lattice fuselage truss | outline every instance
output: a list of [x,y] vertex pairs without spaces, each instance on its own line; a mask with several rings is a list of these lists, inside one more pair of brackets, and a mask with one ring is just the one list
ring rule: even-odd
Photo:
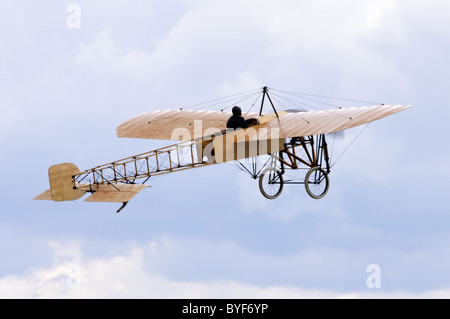
[[146,182],[150,177],[188,169],[205,166],[211,164],[204,161],[197,155],[196,142],[190,141],[173,145],[126,158],[86,170],[74,176],[73,181],[75,187],[89,188],[89,185],[107,184],[112,185],[119,183],[135,184],[137,180],[143,180],[142,184]]

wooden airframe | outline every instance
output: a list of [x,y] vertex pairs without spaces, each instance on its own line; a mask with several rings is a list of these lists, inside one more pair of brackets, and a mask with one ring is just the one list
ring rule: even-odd
[[[195,168],[266,155],[270,155],[268,161],[260,168],[246,169],[254,179],[259,178],[259,186],[262,193],[266,198],[273,199],[279,196],[285,184],[304,184],[309,195],[317,199],[322,198],[328,192],[330,167],[326,135],[375,121],[411,107],[411,105],[383,105],[310,111],[294,110],[277,111],[269,94],[269,89],[265,86],[261,92],[262,98],[260,113],[247,113],[245,118],[256,118],[258,124],[245,129],[227,130],[225,125],[232,112],[197,110],[160,110],[143,113],[121,124],[117,129],[117,137],[149,139],[174,140],[180,141],[175,144],[81,171],[72,163],[57,164],[49,168],[50,189],[34,198],[42,200],[64,201],[77,200],[87,193],[92,194],[84,201],[93,202],[117,202],[122,204],[118,212],[138,193],[149,186],[144,183],[154,176]],[[297,182],[282,179],[285,169],[308,168],[305,179]],[[264,102],[269,101],[274,112],[263,114]]]

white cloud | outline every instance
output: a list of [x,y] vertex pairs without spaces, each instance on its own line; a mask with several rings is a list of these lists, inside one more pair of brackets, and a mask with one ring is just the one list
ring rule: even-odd
[[385,292],[381,290],[370,290],[352,293],[317,289],[305,289],[293,286],[262,286],[240,282],[235,280],[186,281],[169,279],[154,271],[149,271],[145,266],[145,254],[154,254],[156,250],[165,249],[166,243],[160,241],[147,244],[143,246],[133,245],[127,253],[119,254],[105,258],[85,259],[78,243],[61,243],[53,242],[48,245],[54,249],[54,264],[49,268],[32,270],[23,275],[6,276],[0,279],[0,298],[20,298],[142,298],[263,298],[267,299],[314,298],[450,298],[450,289],[443,289],[420,293],[394,292]]
[[122,49],[114,42],[111,29],[106,29],[96,33],[93,43],[89,45],[82,45],[79,53],[76,58],[77,65],[82,68],[87,69],[99,70],[107,74],[112,73],[116,73],[120,75],[145,75],[151,69],[152,63],[150,54],[145,51],[134,48]]
[[[199,82],[206,81],[205,86],[217,84],[208,88],[231,94],[263,85],[291,85],[308,87],[336,76],[333,91],[345,88],[374,87],[378,81],[401,82],[403,87],[408,87],[408,79],[404,77],[391,57],[371,48],[368,44],[377,42],[384,35],[389,34],[388,40],[394,43],[403,37],[403,20],[394,18],[399,14],[392,2],[380,1],[365,3],[323,1],[319,4],[285,0],[274,5],[268,1],[232,1],[222,2],[194,1],[165,36],[152,46],[152,51],[127,46],[115,39],[113,30],[107,29],[97,32],[92,44],[83,44],[77,58],[78,65],[84,68],[122,74],[147,76],[179,87],[189,79],[195,78]],[[374,34],[374,30],[367,27],[367,21],[373,12],[380,15],[380,34]]]
[[220,93],[226,96],[254,89],[263,86],[261,82],[258,77],[248,72],[242,72],[237,75],[237,78],[231,81],[227,81],[221,85],[219,89]]

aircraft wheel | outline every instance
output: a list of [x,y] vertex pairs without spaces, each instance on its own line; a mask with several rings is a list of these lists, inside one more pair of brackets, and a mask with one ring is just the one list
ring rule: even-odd
[[282,175],[280,171],[274,168],[269,167],[264,170],[261,174],[259,178],[259,187],[261,192],[263,196],[269,199],[274,199],[278,197],[281,193],[283,189],[283,179]]
[[320,199],[324,197],[327,193],[329,188],[329,179],[328,175],[322,168],[318,167],[312,167],[307,173],[305,179],[305,187],[307,192],[312,198],[316,199]]

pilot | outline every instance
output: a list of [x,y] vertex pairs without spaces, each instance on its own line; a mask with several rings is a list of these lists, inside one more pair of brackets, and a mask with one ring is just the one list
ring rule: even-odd
[[227,122],[227,128],[230,129],[247,128],[250,126],[249,125],[242,115],[241,107],[237,106],[233,106],[232,111],[233,115],[231,116]]

